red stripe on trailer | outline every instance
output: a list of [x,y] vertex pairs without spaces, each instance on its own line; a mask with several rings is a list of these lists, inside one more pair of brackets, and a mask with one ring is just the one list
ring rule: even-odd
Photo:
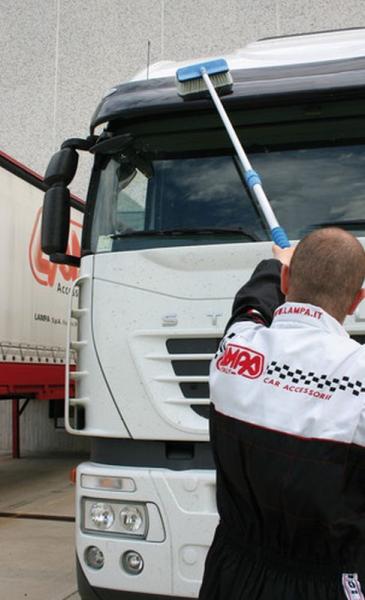
[[[0,362],[0,400],[12,400],[12,454],[13,458],[20,458],[20,441],[19,422],[20,416],[29,400],[54,400],[63,401],[65,394],[65,364],[49,364],[15,363]],[[70,394],[74,396],[74,383],[70,381]],[[25,399],[25,404],[21,409],[19,404],[20,399]]]
[[[2,362],[0,365],[0,398],[9,399],[13,397],[32,398],[39,400],[63,400],[65,393],[65,364],[53,364],[15,363]],[[73,392],[73,386],[71,382],[71,392]]]
[[14,158],[6,153],[4,151],[0,150],[0,156],[9,162],[23,170],[25,172],[31,175],[40,181],[43,181],[43,178],[40,174],[26,166],[22,163],[18,161]]

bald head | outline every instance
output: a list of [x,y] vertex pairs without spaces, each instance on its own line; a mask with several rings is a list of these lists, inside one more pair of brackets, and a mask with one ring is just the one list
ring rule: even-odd
[[287,301],[309,303],[321,307],[342,323],[361,287],[365,276],[365,254],[362,245],[353,235],[339,228],[325,228],[313,232],[303,238],[296,248],[290,264],[288,282]]

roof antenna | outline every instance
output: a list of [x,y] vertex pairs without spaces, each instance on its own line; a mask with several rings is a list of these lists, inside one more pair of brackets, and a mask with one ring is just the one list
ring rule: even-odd
[[147,53],[147,81],[149,78],[149,74],[150,60],[151,42],[152,41],[148,40]]

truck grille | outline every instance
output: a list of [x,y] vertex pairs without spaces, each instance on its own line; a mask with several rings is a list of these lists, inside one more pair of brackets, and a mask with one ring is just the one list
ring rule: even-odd
[[[176,376],[183,377],[185,381],[179,382],[179,386],[184,397],[191,400],[190,406],[195,413],[205,418],[209,418],[209,383],[208,383],[210,363],[211,359],[217,351],[220,340],[220,338],[171,338],[166,340],[166,347],[168,352],[171,357],[171,365]],[[352,338],[361,344],[365,343],[365,335],[351,335]],[[196,381],[197,377],[205,380],[203,381]],[[189,381],[185,379],[191,377],[193,381]],[[194,399],[201,401],[198,403],[194,403]],[[205,358],[207,354],[211,357]],[[202,402],[206,399],[205,403]]]
[[[210,400],[209,385],[209,371],[210,363],[217,351],[221,339],[220,332],[215,331],[211,333],[205,330],[183,330],[171,332],[164,329],[136,331],[131,340],[131,350],[142,381],[149,398],[156,410],[168,425],[189,435],[206,436],[208,432],[208,421]],[[354,334],[353,338],[360,343],[364,343],[364,336]]]
[[350,337],[362,345],[364,345],[365,343],[365,335],[360,334],[354,335],[356,334],[350,336]]
[[[190,406],[194,412],[205,418],[209,418],[209,386],[208,381],[210,361],[212,357],[216,352],[219,344],[220,338],[209,338],[171,338],[166,341],[166,347],[168,352],[171,357],[171,364],[175,374],[179,377],[184,377],[184,381],[179,382],[179,386],[184,397],[191,400]],[[193,399],[201,401],[196,404]],[[191,382],[187,379],[192,376]]]

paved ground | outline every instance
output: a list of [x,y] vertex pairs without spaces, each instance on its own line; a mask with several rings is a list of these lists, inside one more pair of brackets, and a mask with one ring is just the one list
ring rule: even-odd
[[[74,515],[74,488],[69,479],[70,469],[83,459],[77,458],[22,458],[18,460],[5,456],[0,456],[0,545],[1,549],[0,578],[1,598],[8,600],[78,600],[75,572],[74,543],[74,524],[70,520]],[[61,521],[52,520],[52,516],[67,517],[70,521]],[[46,514],[50,518],[45,520],[35,518]]]

